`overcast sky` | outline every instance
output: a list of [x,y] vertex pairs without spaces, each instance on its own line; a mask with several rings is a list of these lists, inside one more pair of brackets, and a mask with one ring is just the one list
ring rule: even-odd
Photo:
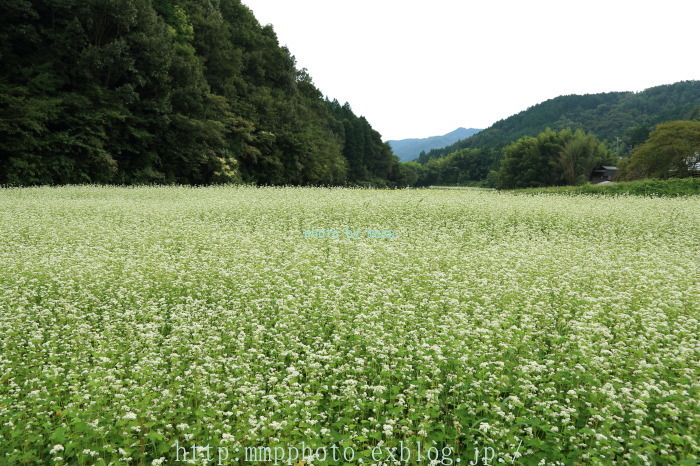
[[272,24],[282,45],[286,45],[296,58],[298,68],[307,68],[316,86],[328,97],[349,103],[356,114],[364,115],[385,140],[441,135],[460,127],[484,128],[540,102],[560,95],[620,91],[639,91],[652,86],[700,78],[700,0],[629,0],[479,0],[243,0],[253,11],[261,24]]

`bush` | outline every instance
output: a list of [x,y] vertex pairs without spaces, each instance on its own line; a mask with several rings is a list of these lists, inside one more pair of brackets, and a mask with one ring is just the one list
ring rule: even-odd
[[533,188],[518,190],[516,192],[531,194],[549,193],[556,194],[570,194],[574,195],[581,194],[616,195],[625,194],[643,196],[658,196],[671,197],[700,195],[700,178],[675,178],[666,180],[651,179],[629,182],[623,182],[611,184],[600,184],[596,185],[588,184],[580,186],[553,187],[543,188]]

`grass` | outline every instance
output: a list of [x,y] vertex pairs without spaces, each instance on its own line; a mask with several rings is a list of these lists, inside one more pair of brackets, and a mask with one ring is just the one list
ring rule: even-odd
[[[700,459],[700,367],[699,198],[528,196],[484,190],[387,190],[218,187],[115,188],[83,186],[0,190],[0,464],[179,464],[191,446],[211,446],[212,464],[243,464],[259,445],[288,460],[293,448],[327,449],[327,459],[312,464],[343,464],[330,458],[339,452],[355,455],[349,464],[380,464],[392,447],[410,464],[454,464],[487,459],[508,464],[672,464]],[[338,229],[339,238],[304,238],[303,229]],[[367,230],[394,230],[394,238],[375,238],[363,233]]]
[[691,196],[700,195],[700,178],[673,178],[666,180],[660,180],[654,179],[626,182],[618,182],[611,184],[602,184],[594,185],[588,184],[580,186],[570,186],[539,188],[531,188],[511,191],[528,194],[569,194],[573,195],[586,194],[609,195],[609,196],[624,195],[668,197]]

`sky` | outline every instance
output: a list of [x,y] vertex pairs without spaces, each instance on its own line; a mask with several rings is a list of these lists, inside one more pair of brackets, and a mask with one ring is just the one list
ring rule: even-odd
[[482,129],[541,102],[561,95],[621,91],[640,91],[653,86],[700,78],[699,32],[700,0],[586,0],[481,0],[242,0],[254,13],[261,25],[272,24],[281,45],[288,47],[300,69],[305,67],[322,94],[349,103],[355,113],[364,116],[385,140],[443,135],[459,127]]

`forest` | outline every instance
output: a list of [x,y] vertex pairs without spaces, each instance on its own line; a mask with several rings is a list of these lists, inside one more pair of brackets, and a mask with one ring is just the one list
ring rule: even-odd
[[619,180],[696,176],[700,174],[696,164],[700,163],[700,81],[683,81],[674,84],[654,87],[638,93],[626,92],[563,96],[551,99],[501,121],[471,137],[444,148],[421,153],[416,163],[403,164],[417,186],[442,185],[471,185],[506,189],[550,186],[579,185],[586,182],[595,165],[606,164],[620,166]]
[[560,96],[535,105],[517,114],[496,122],[490,127],[473,136],[441,149],[436,149],[421,155],[417,162],[424,164],[432,159],[444,157],[460,149],[490,147],[500,149],[524,136],[534,136],[548,128],[557,131],[569,128],[574,131],[578,129],[595,134],[598,138],[614,143],[617,155],[624,155],[647,139],[650,129],[657,124],[675,120],[692,120],[700,117],[700,81],[682,81],[672,84],[653,87],[638,93],[628,92],[616,92],[596,94]]
[[400,172],[398,160],[367,120],[354,114],[350,106],[324,97],[305,69],[298,69],[290,50],[280,45],[271,25],[261,26],[249,9],[238,0],[60,0],[8,0],[0,14],[0,184],[15,186],[46,184],[100,183],[121,184],[166,183],[170,184],[253,183],[261,185],[350,185],[394,187]]
[[[356,115],[349,104],[324,96],[305,69],[299,69],[291,52],[279,43],[272,25],[261,26],[251,10],[238,0],[7,0],[0,16],[0,185],[15,186],[73,184],[189,184],[245,183],[258,185],[400,187],[439,185],[474,185],[504,189],[585,183],[592,166],[602,163],[621,165],[621,175],[627,179],[690,175],[695,163],[696,145],[697,129],[686,122],[700,121],[700,81],[688,81],[632,92],[561,96],[533,106],[455,144],[421,154],[417,162],[402,163],[366,118]],[[659,125],[682,120],[675,128],[660,128],[675,135],[657,135],[656,140],[680,141],[684,156],[658,152],[650,138]]]

